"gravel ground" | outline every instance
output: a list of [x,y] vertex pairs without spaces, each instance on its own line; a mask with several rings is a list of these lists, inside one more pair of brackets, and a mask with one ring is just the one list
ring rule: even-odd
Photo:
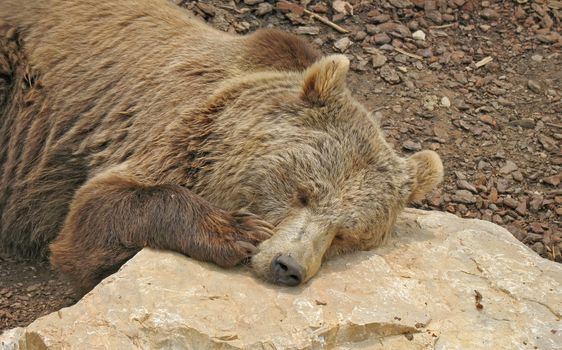
[[[276,27],[302,35],[326,54],[343,53],[351,59],[352,69],[348,83],[360,100],[380,119],[388,141],[405,156],[423,148],[435,150],[442,156],[446,169],[445,183],[416,206],[424,209],[448,211],[462,217],[487,220],[506,227],[521,241],[545,258],[562,263],[562,188],[560,184],[562,176],[562,50],[561,25],[562,1],[537,0],[495,1],[449,0],[431,0],[265,1],[261,0],[227,1],[174,1],[221,30],[243,34],[262,27]],[[43,263],[20,261],[0,257],[0,330],[25,325],[40,316],[76,302],[70,286]]]

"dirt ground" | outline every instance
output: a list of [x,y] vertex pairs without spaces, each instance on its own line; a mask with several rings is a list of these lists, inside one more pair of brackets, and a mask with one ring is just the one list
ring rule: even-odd
[[[238,0],[234,1],[174,1],[221,30],[245,34],[262,27],[278,27],[304,36],[325,53],[344,53],[352,60],[352,70],[348,82],[355,94],[380,120],[389,142],[406,155],[421,149],[433,149],[441,155],[446,168],[445,183],[417,206],[424,209],[448,211],[462,217],[489,220],[507,228],[521,241],[545,258],[562,263],[562,188],[560,184],[562,175],[562,49],[561,26],[562,0],[479,1],[469,0],[374,0],[321,1],[299,0],[288,1]],[[0,330],[28,324],[38,317],[74,303],[75,298],[69,285],[50,270],[46,264],[0,257]]]

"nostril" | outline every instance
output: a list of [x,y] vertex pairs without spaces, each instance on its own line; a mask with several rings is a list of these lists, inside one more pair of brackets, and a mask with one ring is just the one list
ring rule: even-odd
[[289,278],[292,280],[297,282],[297,284],[300,284],[301,279],[300,276],[292,274],[293,275],[289,275]]
[[273,276],[273,280],[277,283],[291,286],[295,286],[302,283],[305,274],[304,269],[297,261],[290,256],[286,255],[280,255],[272,260],[272,264],[271,269]]

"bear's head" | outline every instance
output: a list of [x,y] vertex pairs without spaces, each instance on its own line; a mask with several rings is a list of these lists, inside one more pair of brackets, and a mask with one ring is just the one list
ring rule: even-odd
[[333,55],[322,58],[302,73],[272,72],[254,74],[232,84],[218,96],[214,103],[222,109],[215,124],[216,132],[221,133],[222,150],[202,194],[216,204],[230,210],[244,208],[260,216],[276,226],[275,235],[261,244],[251,263],[258,275],[271,282],[288,285],[296,285],[306,281],[316,274],[325,258],[352,251],[370,249],[382,243],[391,230],[399,213],[408,202],[417,201],[442,181],[443,167],[439,156],[431,151],[421,151],[407,158],[400,157],[386,142],[378,124],[365,108],[352,97],[345,83],[350,61],[344,55]]

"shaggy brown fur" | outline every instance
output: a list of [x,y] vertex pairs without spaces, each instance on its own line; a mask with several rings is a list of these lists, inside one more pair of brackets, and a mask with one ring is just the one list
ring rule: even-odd
[[331,254],[377,246],[387,235],[397,215],[408,199],[418,198],[439,183],[443,171],[438,155],[423,151],[404,161],[387,146],[379,129],[362,106],[351,97],[344,83],[349,63],[342,55],[319,59],[315,51],[293,35],[264,29],[244,38],[219,32],[190,17],[187,13],[164,0],[52,0],[38,1],[4,0],[0,2],[0,19],[17,28],[4,30],[0,40],[0,249],[20,255],[45,256],[49,242],[52,264],[75,279],[86,291],[145,246],[176,251],[198,259],[229,267],[256,253],[256,246],[275,232],[273,238],[262,243],[252,262],[258,275],[276,282],[271,263],[281,254],[292,255],[305,272],[304,281],[315,274],[326,251]]

